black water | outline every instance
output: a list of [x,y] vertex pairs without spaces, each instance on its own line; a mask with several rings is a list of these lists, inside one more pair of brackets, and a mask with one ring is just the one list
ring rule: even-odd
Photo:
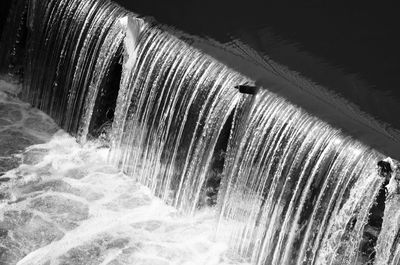
[[[220,62],[176,36],[184,35],[167,28],[135,19],[133,15],[105,0],[70,1],[50,0],[41,2],[30,16],[29,54],[24,82],[23,97],[52,116],[60,125],[71,133],[84,132],[97,138],[112,123],[112,138],[111,160],[134,181],[139,181],[160,197],[184,213],[195,214],[201,206],[216,206],[218,225],[216,236],[227,243],[232,254],[255,264],[302,264],[326,264],[327,260],[335,264],[353,264],[374,254],[374,244],[381,248],[385,242],[377,243],[378,234],[388,233],[388,228],[378,231],[371,245],[362,242],[368,239],[368,226],[381,229],[388,220],[382,218],[381,180],[376,176],[376,163],[383,155],[354,139],[276,93],[266,88],[254,96],[240,94],[234,87],[245,82],[255,82]],[[234,7],[227,17],[240,18],[252,25],[260,25],[256,17],[245,11],[249,7]],[[245,25],[237,21],[229,25],[227,19],[217,31]],[[206,2],[197,12],[205,8],[210,10],[215,6]],[[44,260],[45,256],[38,252],[31,257]],[[208,23],[218,23],[217,17],[210,16]],[[378,196],[378,211],[372,205]],[[167,11],[173,7],[164,5],[159,6]],[[381,259],[385,252],[379,251],[376,256]],[[62,250],[48,246],[50,252]],[[121,53],[121,42],[125,49]]]
[[[235,3],[227,0],[217,1],[208,0],[199,2],[191,0],[167,2],[160,0],[141,1],[115,0],[120,4],[143,15],[153,16],[165,24],[173,25],[190,33],[209,36],[223,42],[228,41],[231,36],[240,37],[242,31],[255,36],[258,30],[268,27],[283,38],[300,44],[302,49],[310,52],[334,65],[344,68],[346,72],[357,73],[378,89],[400,98],[400,93],[395,86],[400,82],[400,78],[397,74],[400,64],[400,54],[398,48],[400,46],[399,27],[396,22],[397,10],[392,2],[386,1],[378,2],[370,0],[364,1],[319,1],[315,0],[302,3],[287,0],[283,1],[263,1],[251,0],[244,3]],[[0,32],[2,31],[12,0],[3,0],[0,5]],[[264,47],[258,47],[262,52]]]
[[[360,106],[362,110],[400,130],[400,120],[393,114],[400,111],[397,103],[400,99],[400,90],[397,89],[400,82],[398,71],[400,67],[400,37],[398,33],[400,29],[397,22],[398,12],[393,2],[385,1],[325,1],[321,0],[305,1],[264,1],[256,0],[244,1],[196,1],[192,0],[167,2],[160,0],[143,1],[115,0],[120,4],[140,14],[153,16],[159,21],[196,35],[208,36],[221,42],[227,42],[233,38],[241,40],[262,54],[266,54],[273,59],[325,86]],[[276,34],[278,39],[283,39],[299,48],[300,52],[308,52],[318,60],[324,61],[342,71],[339,82],[337,75],[326,69],[318,71],[318,66],[310,66],[308,59],[291,54],[286,50],[279,52],[274,46],[282,43],[265,42],[265,34]],[[372,87],[372,91],[366,90],[364,86]],[[355,74],[356,80],[352,79]]]
[[4,26],[7,18],[9,8],[10,8],[12,0],[3,0],[1,6],[2,4],[0,11],[0,34],[2,33],[3,29]]
[[281,1],[262,1],[252,0],[244,2],[232,2],[227,0],[217,1],[208,0],[199,2],[194,0],[168,2],[157,0],[135,2],[124,0],[115,1],[139,13],[156,17],[161,22],[178,27],[190,33],[206,35],[223,42],[229,40],[229,36],[234,36],[241,31],[245,31],[250,34],[256,34],[259,29],[270,27],[278,34],[291,41],[298,42],[307,50],[320,57],[328,59],[331,63],[344,67],[347,71],[359,73],[381,89],[393,89],[400,79],[395,73],[399,65],[399,52],[397,48],[400,43],[400,38],[397,33],[399,28],[396,22],[397,12],[394,4],[387,1],[377,2],[372,0],[362,1],[314,1],[300,2],[287,0]]

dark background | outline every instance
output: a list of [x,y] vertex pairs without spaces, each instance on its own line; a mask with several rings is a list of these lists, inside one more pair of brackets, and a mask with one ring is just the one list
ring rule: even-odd
[[[400,68],[400,33],[398,19],[400,11],[392,1],[368,0],[363,1],[341,0],[332,1],[324,0],[267,0],[263,1],[249,0],[244,1],[214,0],[195,1],[189,0],[168,1],[162,0],[135,1],[129,0],[115,0],[119,3],[137,14],[154,17],[158,21],[192,34],[210,37],[224,43],[234,38],[248,44],[262,54],[268,55],[275,61],[300,73],[358,106],[361,111],[367,113],[387,126],[400,131],[400,76],[398,72]],[[311,55],[311,57],[305,57],[296,51],[292,52],[291,48],[282,48],[279,42],[262,41],[269,32],[273,32],[288,43],[293,43],[297,50]],[[322,61],[332,67],[325,68],[316,63]]]
[[223,42],[227,41],[229,36],[241,35],[237,32],[255,32],[264,27],[269,27],[283,38],[291,41],[300,43],[303,49],[350,73],[357,73],[371,85],[400,97],[398,86],[400,79],[398,72],[400,64],[399,48],[400,44],[400,29],[397,25],[397,18],[400,14],[400,9],[395,7],[395,3],[380,1],[354,1],[348,0],[330,1],[324,0],[292,1],[285,0],[265,1],[258,1],[250,0],[237,2],[224,0],[206,0],[202,1],[186,0],[173,1],[157,0],[136,1],[128,0],[116,0],[122,5],[139,14],[154,16],[160,22],[171,25],[190,33],[198,35],[206,35]]
[[8,11],[10,7],[12,0],[1,0],[0,7],[0,36],[7,18]]
[[[254,32],[265,27],[271,27],[273,31],[287,40],[300,43],[304,49],[336,66],[341,67],[349,73],[357,73],[369,83],[377,88],[400,98],[400,92],[398,86],[400,79],[398,72],[400,68],[400,31],[397,21],[400,11],[392,2],[366,0],[362,1],[340,0],[336,1],[320,0],[293,1],[289,0],[258,1],[252,0],[243,1],[213,0],[196,1],[192,0],[147,0],[143,1],[129,0],[115,0],[120,4],[141,15],[153,16],[160,22],[176,27],[192,34],[209,36],[223,42],[229,40],[229,36],[241,35],[237,32]],[[0,7],[0,31],[2,30],[11,0],[1,0]]]
[[[263,43],[257,43],[257,37],[263,29],[268,28],[285,40],[299,44],[300,50],[308,52],[317,58],[321,58],[329,64],[342,69],[344,73],[355,74],[362,79],[379,94],[385,96],[386,100],[380,100],[375,94],[371,95],[369,90],[342,87],[341,83],[334,84],[335,76],[323,79],[325,73],[321,70],[318,76],[308,76],[313,80],[328,86],[338,86],[332,90],[338,91],[346,98],[360,106],[362,110],[370,113],[379,119],[386,121],[399,129],[400,119],[390,113],[397,112],[396,105],[400,105],[400,90],[398,86],[400,79],[398,72],[400,68],[400,32],[397,21],[400,11],[392,2],[366,0],[362,1],[340,0],[335,1],[319,0],[296,1],[292,0],[284,0],[262,1],[248,0],[239,2],[224,0],[177,0],[173,1],[161,0],[114,0],[128,9],[140,15],[152,16],[160,22],[177,28],[192,34],[211,37],[221,42],[229,41],[232,37],[241,39],[263,54],[269,54],[269,47],[263,47]],[[298,62],[299,58],[281,52],[281,58],[272,56],[273,59],[295,70],[302,72],[304,66],[308,66],[306,62],[302,64]],[[1,0],[0,9],[0,32],[4,24],[5,16],[12,0]],[[368,107],[374,105],[372,109]]]

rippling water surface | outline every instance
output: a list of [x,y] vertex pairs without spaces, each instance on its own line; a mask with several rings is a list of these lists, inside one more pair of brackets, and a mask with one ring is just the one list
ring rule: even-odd
[[41,112],[18,100],[15,95],[18,91],[18,85],[1,80],[0,101],[0,132],[1,138],[0,173],[0,264],[72,264],[76,265],[101,264],[236,264],[240,262],[227,259],[225,244],[214,241],[213,236],[215,224],[214,212],[210,209],[200,212],[194,217],[180,217],[174,209],[153,196],[148,190],[106,163],[108,149],[100,142],[90,142],[83,146],[77,143],[75,139],[59,129],[50,118]]

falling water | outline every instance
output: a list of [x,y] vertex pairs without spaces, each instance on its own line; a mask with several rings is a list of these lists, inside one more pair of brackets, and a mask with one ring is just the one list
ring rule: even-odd
[[386,204],[385,211],[385,218],[382,227],[382,231],[378,238],[377,249],[376,264],[386,264],[393,265],[400,264],[400,224],[399,213],[400,215],[399,206],[399,198],[395,196],[395,197]]
[[[112,200],[118,189],[135,202],[126,188],[139,189],[131,181],[138,182],[175,209],[183,216],[196,216],[206,205],[213,206],[218,223],[214,240],[226,243],[229,247],[227,254],[231,259],[258,264],[395,264],[400,260],[398,206],[393,202],[386,204],[383,221],[368,252],[364,251],[371,212],[384,182],[377,176],[376,163],[385,156],[350,137],[265,87],[255,95],[242,95],[234,86],[254,82],[247,77],[229,68],[214,58],[191,46],[187,36],[129,12],[109,0],[60,0],[30,1],[18,0],[27,23],[26,57],[22,98],[50,115],[61,127],[77,136],[80,142],[85,143],[103,131],[106,135],[106,146],[111,145],[108,161],[123,171],[130,179],[114,174],[104,174],[105,181],[96,184],[98,189],[106,188],[115,179],[117,188],[106,193]],[[120,224],[130,227],[133,216],[142,212],[118,209],[118,214],[108,212],[108,207],[89,201],[89,207],[105,210],[110,216],[96,215],[60,237],[27,257],[21,264],[33,261],[44,262],[51,254],[61,252],[61,244],[79,244],[76,238],[89,224],[101,231],[115,218],[122,218]],[[171,207],[149,205],[152,214],[159,209],[166,218],[170,218]],[[135,232],[131,228],[121,229],[116,234]],[[68,180],[79,187],[79,182]],[[210,200],[210,194],[218,199]]]
[[[237,129],[233,130],[224,175],[224,190],[220,197],[221,216],[220,229],[225,235],[227,229],[232,231],[230,241],[234,252],[249,258],[255,264],[353,264],[357,260],[358,248],[362,239],[362,229],[368,221],[369,208],[373,205],[375,196],[370,196],[378,191],[382,181],[377,177],[375,165],[377,160],[383,158],[379,154],[344,135],[323,122],[306,114],[300,109],[271,93],[265,91],[243,102],[243,108],[237,111],[235,125]],[[344,229],[351,222],[353,227]]]
[[29,17],[31,33],[27,49],[28,53],[25,74],[23,99],[49,114],[56,122],[69,131],[77,133],[80,120],[84,123],[81,128],[85,134],[89,125],[85,123],[93,111],[94,102],[107,75],[108,69],[120,46],[125,35],[120,19],[127,14],[122,8],[109,1],[55,1],[31,1]]
[[210,57],[202,54],[170,34],[150,25],[141,34],[136,49],[136,63],[132,67],[124,70],[113,126],[113,160],[128,173],[150,188],[156,194],[182,210],[193,212],[196,208],[206,175],[220,131],[239,98],[239,93],[234,89],[234,85],[245,81],[245,78],[230,70]]

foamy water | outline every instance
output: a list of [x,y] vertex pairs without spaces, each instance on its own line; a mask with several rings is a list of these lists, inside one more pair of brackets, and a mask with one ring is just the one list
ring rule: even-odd
[[227,258],[226,245],[214,239],[216,220],[213,210],[209,209],[201,211],[193,217],[184,217],[152,195],[148,189],[138,184],[132,179],[107,164],[108,149],[100,143],[91,142],[82,146],[72,137],[62,131],[57,129],[49,117],[15,98],[19,86],[2,80],[0,94],[0,124],[2,160],[1,166],[5,169],[0,177],[0,264],[61,264],[65,265],[112,264],[240,264]]

